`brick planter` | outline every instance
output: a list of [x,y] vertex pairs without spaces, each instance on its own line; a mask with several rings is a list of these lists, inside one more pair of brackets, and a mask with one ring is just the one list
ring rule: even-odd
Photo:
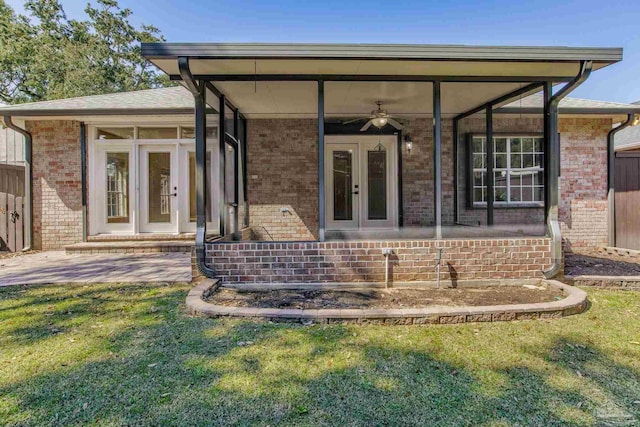
[[487,306],[439,307],[397,309],[285,309],[219,306],[203,301],[220,283],[216,281],[205,280],[191,290],[186,298],[186,305],[190,314],[211,317],[245,317],[263,320],[304,322],[376,324],[395,325],[442,324],[542,319],[554,319],[583,312],[588,306],[586,293],[579,289],[554,280],[546,281],[551,285],[559,288],[568,295],[562,300],[542,303]]

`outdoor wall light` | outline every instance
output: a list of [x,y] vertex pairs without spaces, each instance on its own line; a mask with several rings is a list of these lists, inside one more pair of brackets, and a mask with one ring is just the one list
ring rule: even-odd
[[412,149],[413,143],[409,134],[406,134],[404,138],[405,147],[406,147],[408,153],[410,154]]

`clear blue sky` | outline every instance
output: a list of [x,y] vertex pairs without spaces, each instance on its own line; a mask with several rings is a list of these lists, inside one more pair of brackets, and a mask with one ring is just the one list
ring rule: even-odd
[[[343,1],[327,0],[315,2],[306,0],[262,1],[229,0],[219,1],[192,0],[119,0],[120,5],[133,10],[132,22],[152,24],[160,28],[169,42],[285,42],[406,43],[515,45],[551,45],[613,47],[624,47],[624,60],[592,75],[586,83],[571,95],[576,97],[623,102],[640,101],[640,8],[633,3],[610,3],[602,0],[525,2],[519,1],[504,1],[482,2],[469,0],[447,1]],[[87,0],[61,0],[68,15],[80,19]],[[21,13],[23,0],[7,0],[10,5]]]

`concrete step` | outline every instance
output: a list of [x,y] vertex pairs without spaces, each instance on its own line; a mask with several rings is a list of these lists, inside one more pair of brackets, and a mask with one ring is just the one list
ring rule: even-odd
[[121,253],[119,254],[136,253],[182,252],[185,253],[191,253],[194,244],[193,240],[165,240],[149,241],[123,240],[122,241],[84,242],[71,245],[65,247],[66,253],[73,254],[83,253],[88,254]]
[[152,242],[163,241],[194,241],[195,237],[195,233],[183,233],[179,234],[161,233],[143,233],[145,234],[129,235],[120,235],[102,234],[90,236],[87,237],[87,243],[92,242],[137,242],[148,241]]

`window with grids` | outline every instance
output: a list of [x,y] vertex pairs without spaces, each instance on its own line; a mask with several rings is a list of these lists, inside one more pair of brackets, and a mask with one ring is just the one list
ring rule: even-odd
[[[527,205],[538,206],[542,205],[544,199],[543,166],[543,138],[532,136],[495,136],[493,140],[494,158],[494,205]],[[487,154],[486,137],[478,136],[471,136],[471,149],[473,173],[472,178],[472,199],[474,207],[486,205],[487,197]]]

